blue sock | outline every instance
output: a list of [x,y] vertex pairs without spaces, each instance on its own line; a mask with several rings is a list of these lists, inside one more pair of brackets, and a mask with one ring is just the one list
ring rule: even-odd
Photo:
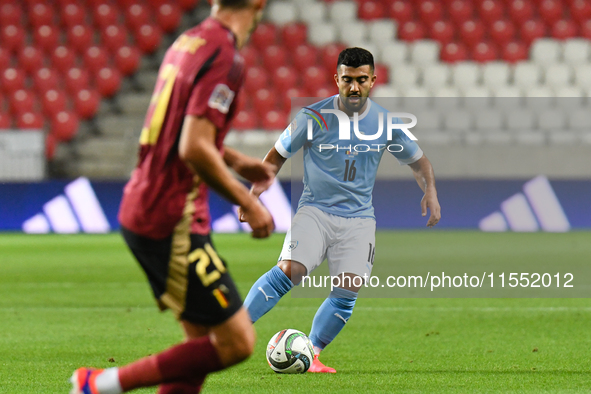
[[319,308],[314,318],[311,329],[310,338],[315,348],[323,349],[332,342],[345,325],[352,313],[357,297],[357,293],[352,291],[340,288],[335,288]]
[[274,266],[273,268],[259,278],[251,288],[244,302],[244,305],[248,312],[253,323],[274,307],[282,296],[289,292],[293,286],[292,282],[278,266]]

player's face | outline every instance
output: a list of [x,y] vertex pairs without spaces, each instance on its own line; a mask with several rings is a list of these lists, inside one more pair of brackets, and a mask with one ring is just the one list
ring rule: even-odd
[[340,65],[335,76],[335,80],[339,89],[340,98],[346,109],[352,112],[359,112],[364,106],[371,89],[376,80],[376,76],[369,65],[364,65],[356,68],[343,65]]

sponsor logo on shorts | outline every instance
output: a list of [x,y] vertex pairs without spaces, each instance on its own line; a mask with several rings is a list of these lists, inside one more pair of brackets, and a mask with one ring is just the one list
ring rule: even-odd
[[291,251],[293,250],[298,246],[299,242],[297,241],[292,241],[289,243],[288,250]]

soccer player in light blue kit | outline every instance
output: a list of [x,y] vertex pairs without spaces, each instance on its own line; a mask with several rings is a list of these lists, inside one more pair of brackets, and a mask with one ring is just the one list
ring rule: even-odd
[[[319,353],[334,339],[348,321],[355,304],[361,278],[354,279],[371,273],[375,248],[375,220],[372,202],[372,193],[379,163],[384,152],[388,151],[396,157],[400,164],[409,165],[424,195],[421,201],[422,215],[431,214],[426,226],[433,227],[441,218],[432,166],[417,144],[400,129],[394,129],[388,134],[388,111],[367,97],[375,81],[373,57],[370,52],[360,48],[347,48],[339,54],[335,79],[340,94],[323,100],[301,110],[264,159],[280,169],[284,162],[300,149],[304,148],[304,189],[290,229],[286,236],[278,264],[258,279],[249,291],[244,304],[254,322],[276,305],[280,298],[302,279],[327,259],[331,276],[345,278],[343,285],[334,289],[318,310],[313,321],[310,338],[314,346],[315,356],[309,372],[336,373],[335,369],[323,365],[318,358]],[[351,138],[343,140],[346,135],[347,123]],[[400,119],[394,118],[389,123],[403,123]],[[312,125],[312,136],[308,130],[309,118]],[[357,117],[357,134],[355,127],[354,117]],[[251,193],[261,194],[254,188]]]

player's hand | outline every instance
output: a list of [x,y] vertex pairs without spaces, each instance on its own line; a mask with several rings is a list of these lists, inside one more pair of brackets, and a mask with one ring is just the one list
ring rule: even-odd
[[235,168],[236,172],[253,184],[253,192],[257,196],[269,188],[273,182],[277,171],[277,167],[270,163],[261,161],[257,159],[246,156]]
[[274,229],[274,224],[272,216],[257,198],[253,197],[252,203],[248,206],[239,208],[239,219],[248,223],[252,229],[252,236],[255,238],[265,238],[271,235],[271,234]]
[[421,201],[422,216],[426,216],[428,208],[430,212],[430,216],[426,226],[431,227],[436,225],[439,221],[441,217],[440,208],[436,193],[427,191],[423,197]]

